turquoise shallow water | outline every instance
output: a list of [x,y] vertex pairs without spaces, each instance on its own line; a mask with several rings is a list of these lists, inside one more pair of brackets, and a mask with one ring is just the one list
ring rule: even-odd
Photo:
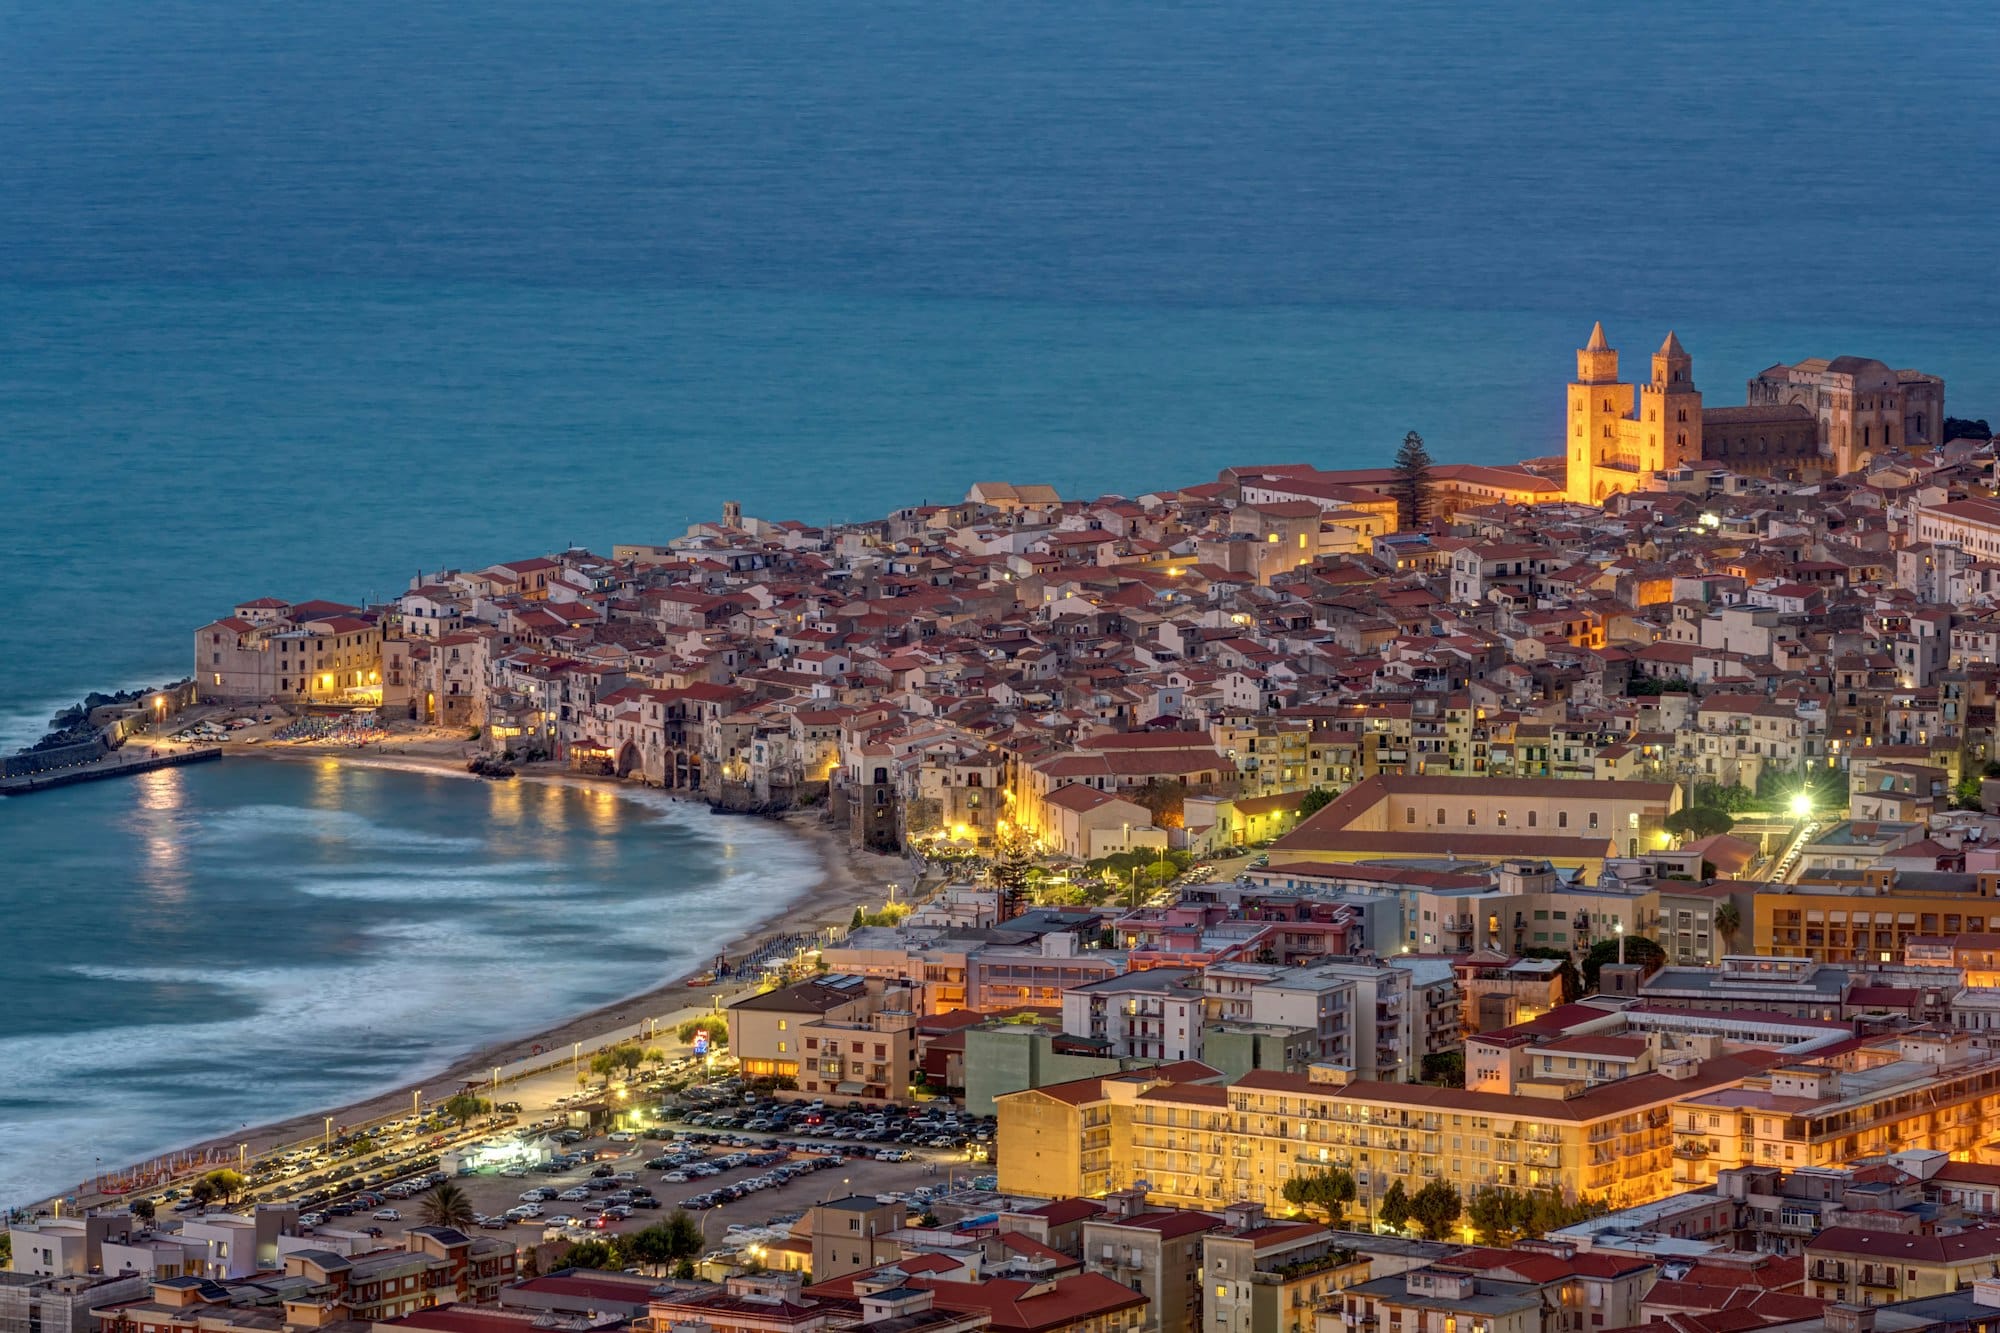
[[[1414,427],[1447,459],[1505,460],[1552,450],[1573,351],[1598,316],[1636,364],[1674,326],[1713,402],[1739,402],[1744,379],[1775,360],[1853,352],[1944,374],[1956,414],[2000,416],[1990,225],[2000,139],[1966,77],[2000,55],[2000,10],[1966,1],[1906,13],[1871,4],[1475,7],[1445,0],[1372,7],[1186,0],[940,5],[910,0],[540,3],[84,0],[0,7],[0,582],[13,633],[0,663],[0,744],[18,743],[84,689],[153,682],[185,671],[191,629],[241,597],[382,597],[419,570],[672,535],[732,497],[768,515],[855,519],[1000,476],[1090,493],[1197,481],[1245,460],[1376,464]],[[0,1038],[0,1200],[111,1158],[323,1101],[332,1083],[391,1079],[509,1024],[634,988],[678,959],[657,918],[722,930],[804,871],[759,844],[749,880],[691,817],[623,803],[508,820],[481,785],[399,775],[332,778],[230,766],[0,805],[0,913],[31,946],[9,956],[10,1035]],[[573,924],[600,941],[538,970],[526,942]]]
[[7,1024],[0,1037],[0,1205],[22,1202],[91,1174],[95,1160],[123,1164],[198,1138],[298,1113],[431,1072],[463,1052],[646,989],[701,964],[728,934],[775,912],[810,886],[818,871],[811,848],[768,824],[723,818],[643,792],[475,779],[248,758],[72,788],[0,804],[0,862],[9,872]]

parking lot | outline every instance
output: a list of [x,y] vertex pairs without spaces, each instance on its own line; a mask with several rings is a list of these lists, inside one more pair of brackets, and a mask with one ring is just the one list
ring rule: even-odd
[[[977,1178],[994,1127],[940,1102],[913,1109],[782,1101],[746,1092],[729,1080],[668,1092],[644,1129],[591,1132],[563,1126],[559,1117],[509,1131],[516,1135],[555,1138],[562,1155],[549,1162],[462,1173],[453,1182],[465,1193],[482,1229],[508,1233],[518,1243],[596,1238],[645,1227],[681,1207],[695,1215],[713,1244],[723,1245],[733,1228],[791,1221],[815,1203],[850,1193],[902,1196],[920,1211],[929,1196]],[[326,1228],[376,1228],[387,1236],[422,1222],[423,1195],[440,1176],[428,1156],[412,1154],[392,1185],[321,1202],[308,1224]]]

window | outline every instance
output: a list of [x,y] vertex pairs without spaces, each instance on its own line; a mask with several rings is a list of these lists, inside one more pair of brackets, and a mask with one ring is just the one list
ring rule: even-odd
[[1406,825],[1414,825],[1416,821],[1416,812],[1413,806],[1406,808]]
[[1557,811],[1557,827],[1565,830],[1568,826],[1568,811]]
[[1446,811],[1442,806],[1436,809],[1435,822],[1439,825],[1446,823]]
[[1508,813],[1504,808],[1497,812],[1496,820],[1497,826],[1505,828],[1508,824]]
[[1465,822],[1468,827],[1476,826],[1478,822],[1477,810],[1469,808],[1466,813],[1466,817]]
[[1599,823],[1599,815],[1595,810],[1588,813],[1588,828],[1591,830],[1597,830]]
[[1532,828],[1537,827],[1538,821],[1538,812],[1531,810],[1527,812],[1526,821],[1527,827]]

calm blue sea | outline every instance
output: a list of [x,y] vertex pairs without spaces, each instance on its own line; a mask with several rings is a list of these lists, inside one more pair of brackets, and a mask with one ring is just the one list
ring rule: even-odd
[[[1204,479],[1234,461],[1380,462],[1413,427],[1446,459],[1504,460],[1553,450],[1573,350],[1599,316],[1633,363],[1676,327],[1713,402],[1741,402],[1742,381],[1775,360],[1855,352],[1944,374],[1956,414],[2000,415],[1990,222],[2000,144],[1977,79],[2000,51],[2000,12],[1981,4],[1473,5],[1444,0],[1378,6],[1173,0],[936,4],[927,0],[532,3],[81,0],[0,9],[0,578],[13,631],[0,664],[0,742],[17,742],[82,689],[154,681],[184,671],[191,627],[248,595],[381,597],[422,569],[672,535],[732,497],[767,515],[851,519],[1000,476],[1095,493]],[[0,910],[126,968],[255,969],[262,939],[237,961],[156,959],[146,844],[114,836],[134,794],[96,790],[0,810]],[[101,1061],[144,1045],[91,1000],[102,980],[52,973],[31,988],[70,1024],[46,1049]],[[284,886],[283,844],[241,832],[237,885],[318,922],[326,909]],[[262,990],[156,990],[159,1017],[281,1013]],[[227,844],[237,804],[335,810],[188,776]],[[368,969],[386,954],[371,936],[313,964]],[[431,833],[476,840],[465,857],[495,862],[475,812]],[[150,1126],[162,1100],[136,1084],[125,1117]],[[0,1135],[0,1179],[25,1177],[14,1152]],[[411,1011],[416,1043],[450,1041]]]

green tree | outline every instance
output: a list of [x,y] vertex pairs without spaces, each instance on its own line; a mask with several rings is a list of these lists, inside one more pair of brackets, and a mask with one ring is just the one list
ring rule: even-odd
[[1298,818],[1301,822],[1334,800],[1334,793],[1323,787],[1316,785],[1307,789],[1300,801],[1298,809]]
[[235,1199],[241,1192],[245,1183],[244,1177],[235,1170],[225,1168],[208,1172],[195,1183],[196,1187],[207,1185],[209,1193],[208,1200],[226,1205]]
[[[1616,963],[1619,958],[1619,941],[1616,937],[1599,941],[1590,949],[1582,966],[1582,978],[1587,994],[1598,991],[1602,968],[1608,963]],[[1623,940],[1625,963],[1642,965],[1644,975],[1649,976],[1660,969],[1667,961],[1663,950],[1653,941],[1642,936],[1628,935]]]
[[1988,440],[1992,438],[1993,433],[1986,419],[1965,419],[1953,417],[1946,417],[1942,427],[1942,439],[1947,442],[1958,438]]
[[711,1046],[727,1045],[727,1024],[718,1017],[688,1019],[677,1026],[676,1037],[682,1045],[691,1045],[699,1034],[706,1033]]
[[1462,1048],[1425,1055],[1422,1060],[1422,1082],[1434,1085],[1463,1088],[1465,1081],[1465,1062]]
[[696,1276],[696,1269],[692,1259],[683,1259],[676,1264],[673,1270],[673,1276],[676,1280],[685,1281],[693,1281]]
[[1457,1189],[1441,1179],[1435,1179],[1421,1187],[1409,1201],[1409,1212],[1426,1239],[1434,1241],[1445,1239],[1462,1214],[1462,1199]]
[[1409,431],[1396,454],[1393,466],[1395,478],[1391,485],[1391,492],[1397,504],[1399,532],[1420,529],[1430,516],[1434,489],[1431,473],[1432,462],[1420,433]]
[[427,1225],[464,1229],[472,1227],[477,1217],[469,1198],[463,1189],[454,1182],[448,1180],[437,1184],[420,1199],[420,1213]]
[[1468,1202],[1467,1219],[1480,1243],[1493,1246],[1506,1245],[1526,1234],[1532,1210],[1531,1202],[1518,1191],[1494,1187],[1486,1187],[1474,1191]]
[[476,1118],[490,1111],[491,1103],[469,1092],[460,1092],[445,1100],[442,1107],[446,1114],[462,1128]]
[[623,1267],[614,1246],[604,1241],[592,1239],[571,1244],[563,1254],[558,1267],[600,1270],[609,1270]]
[[1755,803],[1754,793],[1740,784],[1723,785],[1712,782],[1696,782],[1693,789],[1692,804],[1713,807],[1734,815],[1749,808]]
[[1411,1202],[1402,1182],[1399,1178],[1391,1184],[1377,1206],[1377,1215],[1380,1222],[1397,1232],[1403,1231],[1411,1216]]
[[156,1215],[156,1206],[153,1200],[149,1198],[134,1198],[128,1205],[129,1210],[134,1217],[146,1222],[152,1222]]
[[1346,1206],[1357,1197],[1356,1181],[1351,1173],[1338,1166],[1290,1177],[1282,1187],[1282,1196],[1295,1207],[1321,1209],[1331,1223],[1338,1224],[1344,1219]]
[[1976,776],[1967,776],[1954,786],[1952,804],[1954,808],[1966,810],[1979,810],[1983,808],[1981,779]]
[[1667,832],[1683,838],[1699,839],[1729,832],[1736,822],[1729,814],[1717,807],[1695,805],[1686,807],[1667,816],[1662,825]]
[[1029,872],[1033,867],[1033,853],[1026,837],[1018,830],[1010,826],[996,833],[990,872],[993,884],[1001,897],[1001,919],[1009,919],[1020,914],[1026,908]]
[[677,1209],[669,1215],[664,1225],[669,1233],[671,1253],[677,1258],[688,1258],[697,1256],[707,1247],[701,1226],[692,1215],[683,1209]]

